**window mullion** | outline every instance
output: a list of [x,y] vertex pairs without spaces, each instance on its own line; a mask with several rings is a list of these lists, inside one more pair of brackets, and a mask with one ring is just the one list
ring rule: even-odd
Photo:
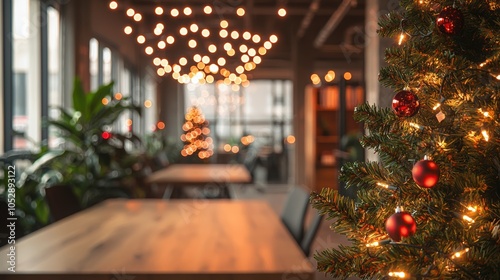
[[3,115],[3,150],[6,151],[12,150],[13,146],[13,68],[13,26],[12,15],[13,11],[12,0],[4,0],[2,3],[2,51],[3,69],[2,67],[3,75]]

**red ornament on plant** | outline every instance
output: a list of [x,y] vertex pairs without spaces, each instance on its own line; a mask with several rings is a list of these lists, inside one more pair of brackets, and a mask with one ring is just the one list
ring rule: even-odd
[[392,103],[392,107],[395,113],[399,117],[410,117],[416,114],[420,108],[420,104],[417,96],[412,91],[404,90],[397,93],[394,97]]
[[401,207],[397,207],[396,212],[387,219],[385,225],[386,230],[389,236],[392,240],[397,242],[401,241],[402,237],[408,237],[416,233],[416,223],[412,216],[407,212],[401,211]]
[[421,187],[427,188],[431,188],[435,186],[439,179],[440,173],[439,166],[435,162],[431,160],[424,156],[424,159],[417,162],[413,167],[412,172],[413,180]]
[[109,140],[112,136],[112,134],[110,132],[106,131],[102,132],[101,135],[102,139],[107,140]]
[[438,28],[442,33],[450,35],[456,35],[462,32],[464,21],[462,12],[458,9],[454,8],[450,6],[447,6],[440,12],[436,20],[436,24]]

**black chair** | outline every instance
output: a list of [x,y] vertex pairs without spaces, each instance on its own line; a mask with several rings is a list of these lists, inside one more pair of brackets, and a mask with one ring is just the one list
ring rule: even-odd
[[5,245],[8,244],[8,239],[10,231],[10,229],[6,226],[9,224],[8,217],[9,219],[8,210],[8,205],[6,201],[0,200],[0,218],[2,222],[1,224],[0,231],[0,247]]
[[54,185],[44,189],[46,194],[45,198],[49,208],[53,221],[57,221],[80,211],[81,209],[80,204],[77,198],[71,189],[71,187],[67,185]]
[[281,219],[284,224],[287,228],[298,244],[300,244],[302,240],[304,232],[304,224],[306,211],[308,207],[309,199],[309,193],[302,188],[298,186],[293,186],[289,191],[285,202],[283,210],[281,214]]
[[314,214],[314,215],[300,244],[300,246],[305,255],[309,257],[310,253],[311,246],[316,236],[320,226],[323,219],[323,216],[318,214],[316,210]]

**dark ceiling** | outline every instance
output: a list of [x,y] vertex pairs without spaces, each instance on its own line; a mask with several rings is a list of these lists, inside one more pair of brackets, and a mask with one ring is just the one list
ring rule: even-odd
[[[139,22],[129,21],[149,39],[154,40],[159,37],[152,32],[159,21],[165,24],[165,32],[160,36],[167,36],[168,32],[176,35],[176,43],[158,52],[164,52],[166,57],[171,57],[170,61],[176,61],[180,57],[191,57],[196,53],[204,53],[210,44],[214,44],[225,53],[222,49],[225,41],[231,40],[233,45],[247,44],[251,48],[253,43],[251,40],[244,40],[241,35],[245,31],[260,35],[263,40],[255,45],[256,49],[273,34],[278,35],[278,41],[262,58],[262,63],[257,67],[256,72],[261,68],[291,68],[293,46],[299,42],[313,53],[312,58],[319,62],[342,63],[363,62],[363,36],[365,13],[365,0],[228,0],[205,1],[201,0],[123,0],[118,2],[123,12],[130,7],[142,14],[143,20]],[[221,20],[225,20],[230,24],[227,28],[230,35],[233,30],[239,31],[240,35],[238,39],[227,38],[223,39],[218,35]],[[178,31],[181,26],[188,27],[194,23],[198,25],[200,31],[190,33],[186,36],[180,36]],[[189,38],[193,38],[198,32],[197,48],[188,48],[187,43]],[[198,34],[203,28],[209,29],[212,35],[205,39]],[[285,8],[287,12],[286,17],[280,17],[277,13],[279,8]],[[178,9],[181,14],[176,17],[172,17],[169,12],[173,9]],[[154,14],[157,6],[164,8],[164,14],[160,15]],[[212,6],[212,13],[208,15],[203,12],[206,5]],[[191,15],[186,15],[182,12],[187,6],[193,10]],[[237,8],[244,8],[246,13],[242,16],[237,16]],[[238,53],[234,56],[239,58]]]

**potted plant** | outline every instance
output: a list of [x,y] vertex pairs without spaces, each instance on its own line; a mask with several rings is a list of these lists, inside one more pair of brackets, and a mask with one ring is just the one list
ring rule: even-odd
[[[49,149],[46,145],[42,146],[33,164],[22,173],[17,186],[16,207],[26,233],[36,230],[50,222],[50,213],[45,198],[45,188],[55,184],[63,184],[69,187],[78,200],[81,208],[86,208],[107,198],[114,197],[130,197],[141,196],[141,189],[134,188],[134,184],[127,184],[127,180],[132,180],[135,171],[134,167],[141,159],[140,155],[129,153],[125,147],[125,143],[129,142],[133,145],[140,145],[140,139],[131,133],[126,135],[110,130],[121,115],[128,111],[134,111],[140,113],[139,107],[132,104],[125,98],[118,100],[113,97],[113,83],[101,86],[97,90],[85,93],[79,79],[75,79],[74,85],[72,109],[58,108],[60,114],[57,119],[49,119],[45,124],[58,128],[60,135],[65,141],[60,149]],[[104,98],[109,101],[105,105]]]

